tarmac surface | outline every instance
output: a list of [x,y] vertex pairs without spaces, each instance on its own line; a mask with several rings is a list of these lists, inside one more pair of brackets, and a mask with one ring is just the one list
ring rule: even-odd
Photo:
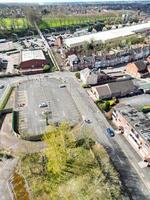
[[[40,78],[34,81],[32,80],[20,84],[17,91],[17,98],[16,107],[19,107],[19,129],[21,136],[26,137],[42,135],[44,132],[47,125],[51,123],[59,123],[63,121],[69,122],[71,126],[78,124],[80,120],[80,115],[78,110],[67,88],[66,87],[60,88],[60,86],[63,82],[60,80],[53,78],[48,78],[44,79]],[[46,103],[47,107],[40,108],[40,103]],[[47,112],[47,120],[45,112]]]

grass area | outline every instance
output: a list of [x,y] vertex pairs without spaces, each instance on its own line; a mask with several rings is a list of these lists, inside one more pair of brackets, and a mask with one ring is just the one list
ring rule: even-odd
[[[106,24],[120,23],[121,22],[121,18],[117,16],[107,14],[109,15],[98,15],[94,16],[94,15],[89,16],[83,15],[85,16],[80,15],[76,16],[54,16],[48,15],[43,17],[39,26],[41,28],[39,29],[44,29],[52,27],[54,28],[61,27],[76,25],[84,24],[88,23],[92,23],[97,21],[101,21],[105,23]],[[0,19],[0,26],[8,30],[9,30],[12,28],[14,28],[14,30],[25,29],[27,29],[29,24],[26,18],[2,18],[4,19]]]
[[61,17],[55,16],[57,17],[53,16],[48,15],[48,16],[43,17],[42,22],[41,20],[40,28],[43,29],[49,27],[61,27],[74,25],[78,25],[86,23],[91,23],[95,22],[99,20],[101,21],[105,21],[105,22],[110,24],[111,22],[115,22],[120,21],[120,18],[119,18],[115,16],[98,16],[100,15],[94,16],[59,16]]
[[27,24],[27,20],[24,18],[14,18],[16,19],[10,18],[5,18],[1,20],[0,21],[0,26],[5,27],[7,28],[5,29],[11,29],[11,27],[14,27],[14,29],[22,29],[23,28],[24,29],[28,27]]
[[30,188],[33,199],[38,200],[44,199],[45,200],[55,200],[59,199],[66,200],[92,200],[90,199],[99,200],[121,200],[123,199],[120,182],[118,174],[111,163],[108,156],[106,152],[102,146],[96,145],[94,141],[88,137],[80,138],[80,140],[76,140],[68,124],[63,123],[58,127],[52,126],[48,129],[47,134],[44,139],[47,144],[47,149],[43,152],[26,155],[22,156],[21,163],[19,166]]

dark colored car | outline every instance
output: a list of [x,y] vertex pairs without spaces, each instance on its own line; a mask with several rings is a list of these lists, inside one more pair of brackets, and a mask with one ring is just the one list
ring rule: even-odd
[[114,130],[111,128],[107,128],[106,131],[107,131],[107,135],[111,137],[114,137],[115,135]]

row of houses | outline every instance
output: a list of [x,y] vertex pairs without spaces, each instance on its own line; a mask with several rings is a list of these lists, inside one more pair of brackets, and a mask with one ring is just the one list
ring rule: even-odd
[[130,49],[122,51],[120,51],[116,53],[115,50],[112,54],[95,55],[87,57],[88,56],[80,56],[80,57],[75,54],[69,55],[67,59],[67,63],[70,69],[70,71],[74,71],[81,70],[87,67],[92,68],[101,68],[117,66],[117,65],[132,62],[147,57],[150,53],[150,45],[147,44],[143,45],[137,45]]
[[138,87],[134,85],[133,81],[131,80],[120,80],[122,81],[117,81],[108,83],[106,84],[95,86],[91,88],[91,91],[94,96],[94,98],[98,100],[103,99],[110,99],[114,97],[119,98],[120,98],[132,95],[139,94],[140,94],[140,91]]

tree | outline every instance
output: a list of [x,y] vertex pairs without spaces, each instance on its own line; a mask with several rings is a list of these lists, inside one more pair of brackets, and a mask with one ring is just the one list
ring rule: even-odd
[[69,124],[64,122],[65,123],[61,123],[59,127],[57,127],[54,125],[50,126],[48,130],[44,137],[44,141],[45,141],[47,145],[47,149],[45,151],[46,156],[48,160],[47,167],[48,171],[56,175],[59,175],[62,171],[65,168],[69,152],[67,151],[67,147],[72,143],[73,139],[70,129],[70,128]]
[[50,72],[50,66],[48,65],[44,65],[43,70],[44,73]]
[[42,17],[40,13],[37,8],[35,9],[34,9],[31,7],[26,7],[24,10],[25,15],[30,25],[33,26],[34,26],[36,22],[38,25],[41,21],[41,17]]
[[103,110],[107,112],[110,110],[110,102],[109,101],[105,101],[105,102],[103,106]]
[[76,78],[80,79],[80,72],[76,72],[75,74]]

